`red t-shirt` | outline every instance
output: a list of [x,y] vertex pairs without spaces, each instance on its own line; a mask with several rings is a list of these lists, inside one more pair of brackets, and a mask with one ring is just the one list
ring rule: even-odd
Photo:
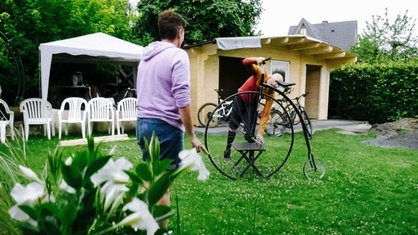
[[[244,66],[247,66],[250,71],[252,75],[253,76],[250,76],[238,90],[238,92],[254,91],[258,91],[260,85],[260,81],[259,81],[263,75],[263,72],[261,67],[257,65],[257,58],[255,57],[251,57],[249,58],[245,58],[243,61]],[[242,95],[240,96],[243,101],[248,102],[251,96],[247,95]],[[264,77],[264,82],[269,78],[265,77]]]

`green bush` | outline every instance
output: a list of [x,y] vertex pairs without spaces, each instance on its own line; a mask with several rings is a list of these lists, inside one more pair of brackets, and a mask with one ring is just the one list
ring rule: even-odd
[[418,78],[418,64],[411,62],[407,63],[369,64],[361,63],[344,66],[336,70],[331,73],[329,112],[329,118],[338,118],[369,121],[371,123],[380,123],[399,119],[405,117],[414,117],[418,115],[418,94],[417,90]]

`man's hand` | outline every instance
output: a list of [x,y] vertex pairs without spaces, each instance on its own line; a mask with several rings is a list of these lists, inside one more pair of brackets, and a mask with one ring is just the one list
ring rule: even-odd
[[259,64],[259,65],[263,63],[265,59],[264,57],[258,57],[257,60],[257,64]]
[[193,136],[190,140],[191,143],[194,148],[196,148],[196,151],[199,152],[201,151],[205,153],[206,154],[208,154],[208,151],[207,150],[196,136]]

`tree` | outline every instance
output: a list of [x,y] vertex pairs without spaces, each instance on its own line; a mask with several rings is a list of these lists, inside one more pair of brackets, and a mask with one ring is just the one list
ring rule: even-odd
[[242,36],[250,36],[255,34],[254,30],[262,10],[261,4],[261,0],[249,0],[245,1],[239,0],[140,0],[138,7],[139,17],[134,29],[143,46],[155,40],[159,39],[158,33],[157,22],[158,15],[164,10],[172,8],[182,15],[188,23],[186,30],[185,44],[189,44],[213,40],[217,37]]
[[[129,7],[128,0],[52,0],[44,1],[22,0],[7,0],[0,3],[0,31],[6,35],[10,43],[18,53],[24,65],[26,77],[26,82],[25,97],[35,97],[39,96],[39,87],[38,48],[40,43],[63,39],[98,32],[103,32],[127,40],[133,40],[132,29],[130,25],[132,17]],[[3,89],[4,93],[14,93],[13,85],[17,83],[16,78],[12,76],[14,68],[10,66],[10,61],[1,59],[0,64],[0,82]],[[4,49],[5,45],[0,40],[0,58],[8,58]]]
[[358,55],[360,61],[372,63],[377,63],[387,61],[404,61],[418,56],[418,52],[417,47],[418,37],[413,35],[416,20],[411,17],[407,16],[408,11],[406,10],[404,15],[398,14],[393,23],[390,22],[388,16],[388,10],[385,9],[385,16],[372,16],[372,22],[366,22],[366,29],[360,36],[357,44],[350,51]]

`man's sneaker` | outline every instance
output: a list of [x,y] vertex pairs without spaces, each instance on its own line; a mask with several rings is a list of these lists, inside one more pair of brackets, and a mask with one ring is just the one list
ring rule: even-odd
[[225,161],[229,161],[230,159],[230,154],[231,150],[232,149],[228,148],[224,151],[224,159]]

